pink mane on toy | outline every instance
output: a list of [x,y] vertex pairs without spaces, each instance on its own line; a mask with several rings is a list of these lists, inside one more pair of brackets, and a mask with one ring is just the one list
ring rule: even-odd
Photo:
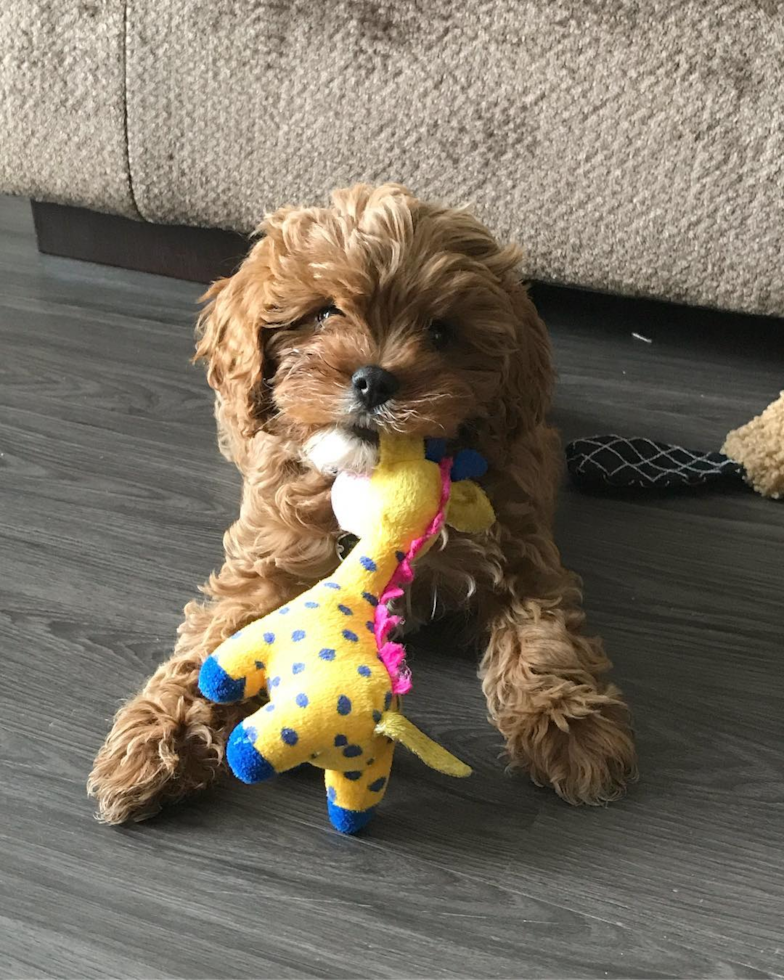
[[424,534],[412,541],[407,553],[399,563],[380,597],[375,611],[374,628],[379,657],[384,664],[392,681],[392,693],[405,695],[412,687],[410,672],[405,663],[405,646],[388,638],[392,630],[402,622],[402,617],[392,614],[389,608],[390,603],[404,594],[404,588],[410,584],[414,577],[412,562],[428,541],[440,532],[444,522],[446,505],[449,498],[451,482],[450,477],[452,458],[443,458],[439,464],[441,479],[441,496],[438,510]]

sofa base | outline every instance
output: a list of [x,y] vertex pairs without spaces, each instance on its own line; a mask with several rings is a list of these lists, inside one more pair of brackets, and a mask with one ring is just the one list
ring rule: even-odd
[[248,250],[249,240],[241,234],[219,229],[153,224],[72,206],[31,201],[39,252],[199,282],[205,282],[233,273]]

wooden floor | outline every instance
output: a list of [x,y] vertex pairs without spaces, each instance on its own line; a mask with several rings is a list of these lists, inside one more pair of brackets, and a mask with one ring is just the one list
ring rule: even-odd
[[[210,399],[200,372],[188,366],[197,285],[38,256],[26,202],[0,199],[0,657],[0,973],[1,977],[274,978],[772,977],[784,975],[784,602],[784,507],[747,492],[621,500],[564,491],[558,536],[567,560],[584,575],[592,624],[603,633],[636,716],[643,778],[625,800],[606,809],[574,809],[502,769],[499,738],[488,726],[471,655],[426,635],[418,643],[409,711],[477,769],[469,781],[449,781],[401,751],[383,813],[361,839],[343,839],[328,828],[318,776],[309,770],[254,789],[232,781],[150,823],[114,830],[95,823],[83,784],[117,701],[134,690],[170,648],[181,608],[221,556],[221,533],[237,511],[238,479],[215,449]],[[725,431],[755,414],[777,394],[784,377],[784,324],[539,288],[537,297],[551,325],[561,375],[557,419],[567,436],[617,430],[718,447]]]

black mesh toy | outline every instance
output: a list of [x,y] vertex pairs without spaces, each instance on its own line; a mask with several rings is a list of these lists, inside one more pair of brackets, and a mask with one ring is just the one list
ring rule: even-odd
[[617,435],[603,435],[575,440],[566,447],[567,467],[572,480],[578,487],[595,489],[605,487],[620,490],[655,490],[698,487],[713,483],[747,482],[763,495],[776,499],[784,496],[784,391],[764,412],[745,425],[729,433],[720,452],[691,450],[641,437],[627,438]]

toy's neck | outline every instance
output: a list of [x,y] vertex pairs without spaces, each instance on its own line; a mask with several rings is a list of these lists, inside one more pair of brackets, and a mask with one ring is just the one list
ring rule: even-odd
[[342,578],[355,581],[358,576],[364,590],[378,597],[392,577],[396,568],[404,556],[407,549],[396,549],[389,536],[380,530],[365,536],[359,540],[346,557],[333,577],[339,582]]
[[[441,494],[436,510],[431,514],[426,526],[422,527],[422,518],[420,513],[418,525],[405,532],[399,526],[393,530],[385,523],[360,538],[341,566],[346,568],[346,576],[354,575],[357,563],[366,572],[365,585],[380,594],[395,576],[402,563],[410,564],[440,530],[443,523],[443,516],[450,489],[449,470],[449,459],[438,465],[441,472]],[[411,568],[406,575],[406,582],[411,581],[414,575]]]
[[[391,611],[390,604],[402,595],[414,578],[414,560],[431,544],[442,528],[451,485],[450,476],[451,460],[445,459],[439,465],[441,480],[441,491],[438,509],[421,535],[408,539],[400,550],[394,548],[387,534],[378,533],[374,543],[383,559],[379,562],[377,582],[383,583],[378,598],[374,619],[374,629],[379,657],[385,665],[391,677],[393,693],[405,694],[411,687],[410,673],[405,665],[405,649],[401,644],[390,639],[390,635],[402,619]],[[363,562],[364,554],[361,548],[366,541],[360,541],[349,557],[358,556],[358,561]],[[391,574],[386,578],[392,558]]]

